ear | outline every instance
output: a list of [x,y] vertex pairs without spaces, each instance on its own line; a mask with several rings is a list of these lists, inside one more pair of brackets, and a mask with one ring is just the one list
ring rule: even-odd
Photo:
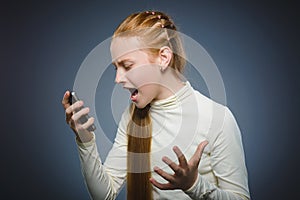
[[160,48],[159,55],[161,70],[164,71],[169,65],[171,61],[173,54],[172,50],[167,46],[164,46]]

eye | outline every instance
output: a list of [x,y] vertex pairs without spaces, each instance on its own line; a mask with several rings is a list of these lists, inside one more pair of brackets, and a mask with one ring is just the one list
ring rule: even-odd
[[125,69],[127,71],[131,69],[133,65],[132,63],[128,64],[124,64],[124,66],[123,66]]

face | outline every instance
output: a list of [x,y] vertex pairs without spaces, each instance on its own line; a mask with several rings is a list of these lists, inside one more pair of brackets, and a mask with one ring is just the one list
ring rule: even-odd
[[115,82],[122,85],[124,89],[128,89],[130,93],[130,98],[133,103],[135,103],[138,108],[144,108],[145,106],[153,101],[161,99],[161,74],[160,69],[157,63],[159,63],[159,57],[155,57],[151,55],[146,51],[139,49],[139,43],[136,37],[130,37],[128,38],[114,39],[111,46],[111,52],[114,64],[116,69],[116,73]]

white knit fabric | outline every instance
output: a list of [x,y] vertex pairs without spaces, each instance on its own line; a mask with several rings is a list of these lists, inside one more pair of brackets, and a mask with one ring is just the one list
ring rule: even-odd
[[[250,199],[248,184],[247,172],[245,164],[244,153],[240,131],[234,117],[228,108],[214,102],[197,91],[192,88],[189,82],[186,82],[185,86],[174,95],[166,99],[155,102],[151,104],[150,114],[152,119],[153,126],[151,154],[151,167],[158,166],[170,173],[174,173],[161,159],[164,155],[177,162],[175,154],[172,150],[172,146],[176,145],[180,148],[188,160],[189,160],[196,150],[198,144],[205,140],[209,142],[205,149],[200,162],[198,178],[192,187],[186,191],[178,190],[161,190],[154,187],[153,192],[154,199],[212,199],[219,200]],[[120,122],[114,144],[103,165],[100,159],[94,137],[91,142],[82,144],[77,141],[82,170],[90,194],[93,199],[115,199],[121,187],[125,183],[127,171],[127,143],[126,128],[130,117],[127,109],[124,113]],[[157,180],[161,182],[166,182],[154,172],[152,172],[152,176]]]

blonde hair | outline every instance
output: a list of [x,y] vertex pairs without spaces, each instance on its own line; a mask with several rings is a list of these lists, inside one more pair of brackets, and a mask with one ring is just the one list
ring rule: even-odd
[[152,185],[149,180],[151,176],[150,162],[150,158],[152,134],[152,124],[151,119],[149,113],[150,106],[148,104],[144,109],[139,109],[132,103],[130,109],[131,115],[131,119],[128,124],[127,129],[128,144],[127,151],[127,200],[137,200],[141,199],[146,200],[152,200]]
[[[127,200],[134,200],[138,199],[148,200],[152,200],[152,185],[149,180],[151,176],[150,162],[150,158],[152,134],[152,125],[150,115],[149,113],[150,105],[148,105],[142,109],[137,108],[134,104],[131,104],[130,110],[131,114],[131,118],[127,126],[128,147],[127,148]],[[170,62],[169,66],[179,73],[183,73],[185,63],[183,47],[176,27],[170,17],[161,12],[147,11],[132,14],[125,19],[117,28],[114,33],[113,38],[121,36],[122,37],[131,37],[135,36],[139,38],[139,41],[148,47],[150,47],[144,50],[153,55],[158,55],[159,49],[164,46],[168,46],[173,52],[172,58]],[[143,154],[143,156],[134,156],[137,154]],[[140,168],[144,169],[137,170],[135,170]]]
[[113,35],[113,38],[119,36],[138,36],[139,40],[149,47],[149,48],[145,50],[155,55],[158,53],[160,48],[164,46],[168,46],[172,50],[173,54],[170,66],[178,72],[183,73],[185,65],[185,55],[182,44],[181,40],[177,31],[177,29],[173,22],[169,16],[161,12],[153,11],[148,11],[144,12],[135,13],[130,15],[118,26]]

